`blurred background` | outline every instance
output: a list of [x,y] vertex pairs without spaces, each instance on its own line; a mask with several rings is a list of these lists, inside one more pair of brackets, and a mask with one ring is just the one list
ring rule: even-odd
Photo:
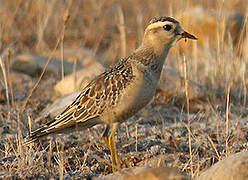
[[[131,121],[125,122],[127,129],[120,128],[119,132],[123,134],[116,140],[125,144],[121,150],[123,154],[133,153],[136,159],[126,158],[134,164],[128,166],[133,166],[155,155],[147,153],[154,147],[160,149],[154,153],[172,155],[172,166],[176,166],[192,175],[197,175],[203,169],[209,166],[231,152],[237,152],[247,148],[247,103],[248,76],[247,72],[248,54],[248,29],[247,25],[248,7],[247,0],[131,0],[13,0],[9,1],[0,0],[0,128],[1,138],[0,169],[14,174],[18,177],[27,178],[27,174],[22,168],[32,166],[37,172],[49,178],[53,171],[55,177],[62,176],[66,169],[68,173],[73,168],[87,173],[92,172],[91,176],[111,173],[111,166],[106,162],[110,155],[108,151],[101,151],[102,146],[100,140],[95,140],[101,135],[100,130],[90,130],[84,138],[78,135],[78,139],[73,136],[64,139],[65,148],[76,147],[73,151],[63,150],[64,160],[59,167],[63,173],[52,170],[42,172],[47,166],[33,159],[34,153],[40,157],[46,156],[45,152],[39,154],[43,147],[35,147],[31,153],[23,151],[30,156],[17,162],[15,158],[9,161],[5,159],[10,153],[14,157],[26,157],[8,138],[16,138],[16,134],[24,134],[52,118],[75,98],[75,94],[66,99],[59,100],[53,104],[55,100],[78,90],[87,84],[90,80],[123,57],[128,55],[141,44],[144,30],[152,17],[157,16],[170,16],[179,21],[184,29],[197,37],[198,41],[182,40],[172,48],[164,66],[160,84],[155,99],[133,119],[139,120],[137,126]],[[189,162],[188,139],[189,127],[185,129],[188,118],[192,120],[192,143],[195,151],[189,156],[194,159]],[[97,152],[102,152],[103,162],[92,158]],[[185,80],[189,80],[188,94],[185,94]],[[77,158],[70,161],[69,157],[79,153]],[[57,167],[59,163],[54,162],[48,167]],[[56,156],[57,148],[50,149]],[[189,103],[188,114],[184,114]],[[64,166],[63,162],[67,163],[68,170]],[[146,155],[137,155],[137,151]],[[230,119],[230,127],[226,122]],[[76,144],[83,144],[82,148]],[[36,177],[31,173],[30,177]]]
[[[183,55],[187,56],[190,68],[189,77],[196,81],[215,88],[222,88],[230,84],[241,83],[244,88],[246,84],[246,74],[245,72],[248,53],[247,48],[246,27],[243,25],[247,23],[247,2],[244,0],[234,0],[219,1],[211,0],[207,1],[201,0],[185,0],[170,1],[160,0],[150,1],[134,0],[136,1],[122,0],[117,1],[111,0],[85,0],[75,1],[39,0],[35,1],[29,0],[14,0],[12,1],[1,1],[0,14],[1,12],[0,21],[1,25],[0,32],[0,48],[2,51],[12,44],[14,50],[11,55],[14,55],[26,52],[30,52],[49,56],[54,49],[57,42],[61,35],[66,16],[69,15],[69,19],[65,26],[65,30],[63,36],[63,47],[75,48],[80,47],[91,51],[104,65],[111,65],[118,59],[131,53],[141,43],[143,35],[144,29],[152,17],[161,15],[174,17],[181,23],[183,28],[198,37],[199,41],[195,42],[190,41],[186,43],[182,41],[177,46],[173,48],[167,61],[167,65],[174,67],[179,71],[182,63],[180,59]],[[66,59],[73,59],[73,53],[66,55]]]

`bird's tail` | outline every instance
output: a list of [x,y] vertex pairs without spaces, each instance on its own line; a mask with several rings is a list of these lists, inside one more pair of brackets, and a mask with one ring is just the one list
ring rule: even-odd
[[[55,122],[59,120],[54,120],[52,123],[50,122],[45,125],[45,126],[38,129],[30,133],[24,140],[23,144],[26,145],[35,141],[43,137],[45,137],[51,134],[56,134],[61,133],[65,134],[70,133],[76,130],[84,130],[91,127],[101,123],[103,122],[97,117],[96,118],[92,118],[87,120],[75,123],[75,122],[70,121],[66,123],[67,124],[62,123],[63,125],[55,123]],[[63,122],[65,122],[64,120]]]
[[71,129],[75,124],[75,123],[73,120],[73,118],[74,108],[67,108],[67,109],[54,119],[51,121],[45,124],[44,126],[37,129],[31,132],[28,136],[24,138],[24,145],[35,141],[41,138],[49,135],[55,133],[63,133],[63,130],[67,129]]
[[46,132],[46,127],[42,127],[32,132],[27,136],[24,138],[24,140],[23,144],[26,145],[31,143],[37,140],[50,134],[52,133]]

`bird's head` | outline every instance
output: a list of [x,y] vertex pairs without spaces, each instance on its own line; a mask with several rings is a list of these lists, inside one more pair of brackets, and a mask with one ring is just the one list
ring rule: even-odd
[[155,47],[157,46],[162,48],[165,47],[170,47],[174,44],[179,40],[183,38],[194,39],[192,40],[197,40],[197,38],[189,33],[183,30],[178,21],[170,17],[166,17],[165,16],[161,17],[156,17],[152,19],[151,20],[145,31],[143,42],[143,45],[149,45],[149,44]]

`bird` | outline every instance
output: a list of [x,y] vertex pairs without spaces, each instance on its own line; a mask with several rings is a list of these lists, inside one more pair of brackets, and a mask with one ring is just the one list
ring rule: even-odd
[[161,16],[157,17],[153,17],[148,24],[145,30],[141,45],[128,56],[122,58],[114,65],[101,74],[97,76],[85,87],[81,91],[77,97],[65,110],[52,120],[46,123],[37,129],[30,132],[25,139],[24,144],[28,144],[51,134],[66,133],[72,132],[78,130],[83,130],[94,126],[98,124],[106,124],[105,129],[103,133],[102,138],[110,150],[112,165],[112,171],[116,171],[119,159],[116,150],[114,138],[118,125],[133,116],[150,102],[155,94],[160,77],[163,65],[170,49],[176,42],[183,38],[197,40],[195,36],[183,30],[178,21],[171,17],[165,16]]

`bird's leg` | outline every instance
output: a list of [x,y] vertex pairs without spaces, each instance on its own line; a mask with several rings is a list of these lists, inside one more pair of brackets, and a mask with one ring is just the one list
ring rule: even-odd
[[111,133],[109,134],[110,127],[108,124],[104,132],[102,137],[104,141],[107,145],[110,150],[112,163],[112,170],[113,172],[117,171],[117,163],[118,165],[120,161],[119,160],[118,153],[117,155],[116,148],[114,138],[115,133],[118,125],[117,123],[114,123],[111,128]]

